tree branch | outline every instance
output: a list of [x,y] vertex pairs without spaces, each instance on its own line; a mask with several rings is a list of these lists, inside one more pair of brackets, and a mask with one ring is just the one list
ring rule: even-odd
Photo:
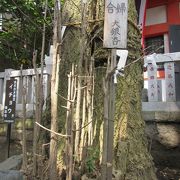
[[38,126],[45,130],[50,132],[56,135],[67,138],[68,137],[72,137],[70,135],[66,135],[59,133],[58,133],[47,128],[37,122],[35,122]]

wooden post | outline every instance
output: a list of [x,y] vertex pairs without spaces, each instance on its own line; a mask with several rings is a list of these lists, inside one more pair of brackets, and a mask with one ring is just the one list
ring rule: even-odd
[[22,102],[22,95],[21,97],[22,93],[22,89],[21,86],[20,77],[16,77],[17,81],[17,101],[16,99],[17,104],[21,104]]
[[93,76],[89,76],[91,77],[87,77],[87,86],[86,90],[87,100],[87,117],[88,121],[87,122],[89,123],[88,130],[88,146],[91,146],[93,142],[93,125],[92,121],[93,117]]
[[[85,47],[86,41],[86,30],[87,22],[86,18],[87,8],[87,3],[86,1],[82,1],[81,6],[81,33],[82,35],[80,41],[81,46],[80,51],[80,58],[78,62],[78,68],[77,66],[78,76],[80,76],[81,76],[83,71],[82,70],[82,66],[84,58],[84,54],[86,50]],[[80,121],[81,111],[81,100],[82,93],[81,91],[82,81],[81,77],[79,77],[78,80],[77,97],[76,110],[75,114],[75,118],[76,128],[79,129],[81,125],[80,126],[81,119]],[[80,141],[80,131],[77,131],[75,137],[75,152],[77,153],[76,155],[78,160],[80,160]]]
[[27,97],[27,101],[26,99],[27,102],[25,103],[30,104],[31,104],[31,100],[32,88],[32,76],[27,76],[27,88],[26,86],[27,90],[26,95]]
[[74,146],[73,138],[74,140],[73,133],[73,121],[74,103],[74,98],[76,93],[75,90],[75,83],[74,64],[72,67],[72,71],[68,76],[68,88],[67,105],[67,109],[66,126],[66,134],[70,137],[67,137],[66,142],[66,176],[66,180],[72,180],[73,168],[73,152]]
[[[55,4],[54,11],[54,22],[53,33],[54,31],[53,38],[53,62],[52,67],[51,86],[51,131],[57,132],[58,130],[58,97],[59,77],[59,69],[61,57],[61,11],[60,7],[61,3],[59,0],[56,0],[54,6]],[[58,173],[57,170],[57,142],[57,135],[51,133],[50,148],[49,168],[49,180],[56,180],[57,178]]]
[[46,22],[45,24],[47,13],[48,0],[45,1],[44,17],[43,29],[42,36],[42,40],[41,55],[41,73],[39,83],[40,84],[39,87],[39,92],[40,90],[39,97],[39,118],[41,123],[43,109],[44,99],[44,94],[43,87],[44,87],[43,83],[44,75],[43,76],[44,70],[44,59],[45,43],[46,27]]
[[108,64],[107,70],[106,77],[104,80],[104,120],[103,139],[103,147],[102,166],[102,180],[111,180],[112,178],[112,173],[113,153],[113,148],[114,124],[114,119],[115,99],[115,94],[114,75],[113,71],[114,72],[116,65],[116,51],[114,48],[111,53],[111,60]]
[[127,29],[128,7],[128,1],[126,0],[105,0],[105,8],[104,31],[104,39],[103,43],[104,47],[113,49],[112,50],[111,55],[111,62],[109,57],[106,76],[104,80],[104,115],[103,144],[102,167],[102,180],[111,180],[112,178],[112,172],[113,150],[113,146],[114,124],[114,113],[115,93],[114,76],[116,64],[116,50],[114,49],[125,49],[127,46]]
[[27,152],[26,137],[26,112],[27,96],[27,77],[25,77],[25,84],[23,81],[23,77],[22,73],[23,69],[23,65],[21,65],[21,81],[22,93],[23,91],[22,96],[22,103],[23,119],[23,125],[22,138],[22,142],[23,158],[23,163],[22,168],[23,166],[23,170],[26,174],[27,168]]
[[[36,99],[35,108],[35,121],[39,122],[39,77],[36,66],[37,52],[36,50],[33,54],[33,62],[34,70],[36,75],[35,84],[35,95]],[[39,133],[39,128],[35,123],[34,121],[33,137],[33,179],[36,179],[37,173],[37,141]]]
[[[108,146],[107,163],[107,180],[113,179],[112,178],[112,173],[113,155],[113,150],[114,132],[114,121],[115,103],[115,90],[114,77],[114,73],[113,73],[110,78],[109,87],[109,95],[110,93],[109,100],[109,114],[108,125],[109,123],[108,130]],[[117,50],[113,49],[111,55],[111,72],[115,70],[114,69],[116,66],[116,51]]]
[[7,123],[7,137],[8,147],[7,158],[11,157],[10,156],[10,149],[11,135],[11,123]]
[[[85,140],[85,133],[86,135],[85,130],[83,127],[81,130],[80,146],[80,157],[81,163],[84,159],[84,154],[85,142],[84,144]],[[86,111],[87,113],[86,108],[86,88],[84,88],[83,91],[83,95],[82,110],[82,125],[80,126],[84,127],[86,122]],[[84,168],[84,164],[82,162],[82,168],[81,166],[82,170]]]
[[[71,72],[68,76],[68,90],[67,105],[67,109],[66,126],[66,134],[72,136],[72,119],[71,115],[72,117],[71,106],[71,84],[72,86],[71,82],[72,74]],[[66,140],[66,180],[71,180],[72,178],[72,150],[71,137],[68,137]]]

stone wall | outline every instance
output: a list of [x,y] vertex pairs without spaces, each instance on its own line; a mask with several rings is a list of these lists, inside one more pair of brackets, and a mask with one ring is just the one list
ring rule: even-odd
[[[22,139],[22,119],[18,119],[14,121],[16,122],[14,123],[12,123],[11,132],[11,140],[21,141]],[[26,122],[26,133],[27,141],[32,141],[33,139],[33,120],[31,119],[27,119]],[[7,123],[4,123],[1,119],[0,122],[0,137],[5,137],[7,133]]]
[[146,121],[146,134],[148,138],[149,144],[149,150],[151,153],[153,157],[155,163],[157,167],[160,166],[174,168],[180,168],[180,123],[176,121],[168,120],[170,121],[159,120],[158,123],[155,119],[154,121]]

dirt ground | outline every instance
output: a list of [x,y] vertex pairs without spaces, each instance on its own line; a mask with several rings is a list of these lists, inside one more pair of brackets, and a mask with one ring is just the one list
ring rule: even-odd
[[158,180],[180,180],[180,169],[171,169],[168,167],[159,167],[157,171],[157,174]]
[[[0,136],[0,162],[1,162],[7,159],[8,157],[8,145],[6,137]],[[17,141],[11,140],[10,145],[10,149],[9,156],[17,155],[22,154],[22,147],[20,141]],[[30,146],[33,146],[31,145],[28,146],[30,147],[31,150],[32,148]]]
[[[158,180],[180,180],[180,169],[175,169],[175,168],[159,166],[160,167],[156,167],[157,169],[157,174]],[[5,137],[0,136],[0,162],[4,161],[7,157],[8,147],[7,141]],[[16,141],[11,141],[10,148],[10,156],[20,154],[22,153],[22,150],[20,142]],[[32,149],[32,144],[29,144],[30,149]]]
[[[8,144],[6,138],[7,137],[0,136],[0,162],[5,161],[3,160],[7,159],[8,155]],[[10,147],[10,156],[18,154],[21,154],[21,145],[19,143],[13,142],[11,140]]]

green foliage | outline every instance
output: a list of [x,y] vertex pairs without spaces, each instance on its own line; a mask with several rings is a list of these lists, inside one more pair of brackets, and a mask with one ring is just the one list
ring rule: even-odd
[[86,164],[85,162],[87,172],[90,173],[92,173],[95,169],[96,171],[96,165],[99,163],[97,163],[99,160],[99,156],[100,150],[96,148],[90,147],[87,149],[88,156],[86,160]]
[[0,60],[11,61],[7,68],[19,68],[20,64],[24,64],[24,67],[32,67],[32,56],[34,49],[38,50],[38,60],[40,60],[41,45],[42,39],[42,29],[44,21],[46,25],[46,55],[48,51],[51,40],[52,34],[52,29],[53,7],[53,3],[51,0],[48,4],[48,10],[46,22],[43,17],[44,13],[45,0],[37,0],[31,1],[23,0],[19,1],[11,0],[4,0],[0,2],[0,11],[3,15],[3,30],[0,34]]

